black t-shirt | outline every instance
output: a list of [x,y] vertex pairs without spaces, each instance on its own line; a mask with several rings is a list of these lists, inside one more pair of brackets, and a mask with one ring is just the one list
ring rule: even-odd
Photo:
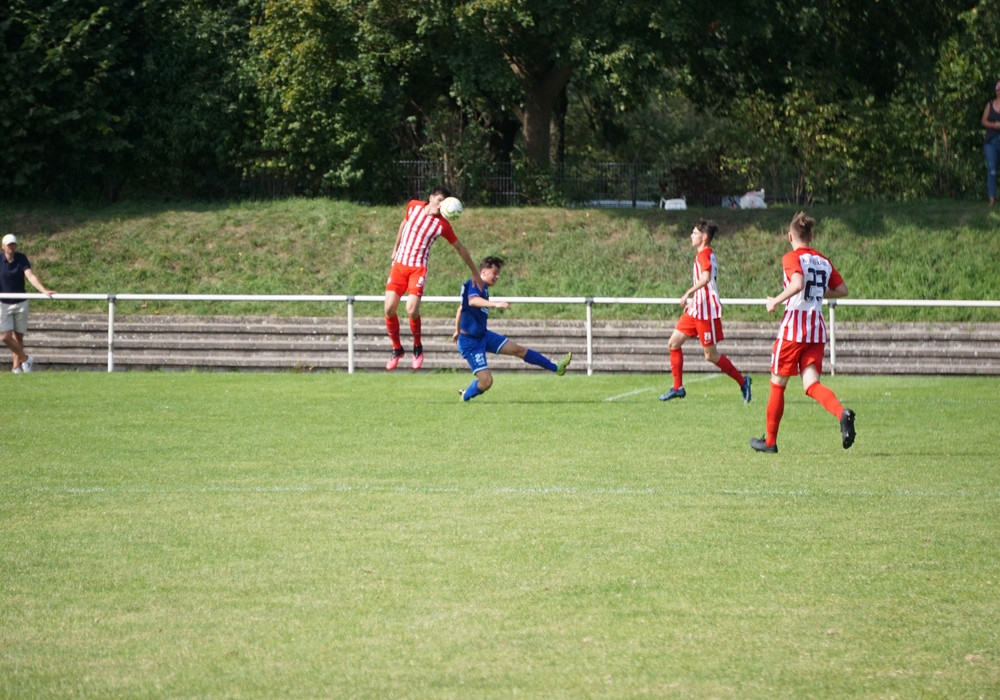
[[[0,251],[0,292],[7,293],[25,293],[25,271],[32,267],[25,253],[15,252],[13,261],[8,261],[6,255]],[[23,300],[17,299],[0,298],[1,303],[16,303]]]
[[[986,129],[984,139],[984,144],[991,142],[1000,136],[1000,131],[993,129]],[[989,104],[989,109],[988,120],[992,122],[996,121],[1000,121],[1000,114],[993,108],[993,100]]]

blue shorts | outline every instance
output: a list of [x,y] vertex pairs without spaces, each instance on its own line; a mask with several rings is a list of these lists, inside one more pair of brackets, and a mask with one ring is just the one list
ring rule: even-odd
[[498,354],[503,346],[508,342],[508,338],[492,331],[487,330],[485,335],[481,338],[476,338],[466,335],[460,334],[458,338],[458,348],[460,353],[468,363],[473,374],[488,369],[486,357],[486,352]]

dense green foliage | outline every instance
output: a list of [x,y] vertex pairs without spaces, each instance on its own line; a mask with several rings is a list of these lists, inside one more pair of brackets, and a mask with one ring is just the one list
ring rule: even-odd
[[[61,292],[98,293],[345,294],[382,295],[402,207],[367,207],[319,198],[283,201],[178,207],[129,203],[102,207],[0,207],[0,230],[17,232],[23,250],[46,285]],[[511,296],[679,297],[690,284],[693,254],[688,233],[700,216],[717,219],[722,229],[713,246],[721,265],[719,284],[723,297],[758,298],[781,291],[780,257],[789,247],[785,236],[794,208],[742,211],[720,208],[679,212],[537,208],[469,208],[455,227],[475,259],[494,253],[510,261],[495,293]],[[845,276],[854,299],[1000,299],[1000,215],[981,204],[946,202],[814,206],[807,211],[819,220],[816,248],[830,256]],[[432,251],[427,294],[454,296],[469,272],[447,242],[439,240]],[[844,308],[843,319],[999,319],[999,310]],[[150,302],[146,308],[175,312],[228,313],[331,314],[330,308],[281,305],[173,305]],[[675,309],[635,307],[600,307],[599,314],[649,318],[649,314],[675,316]],[[521,306],[514,312],[523,316],[562,314],[578,319],[581,309]],[[732,306],[725,311],[728,319],[767,320],[762,309]],[[59,301],[39,304],[36,309],[103,309],[103,304]],[[426,315],[451,315],[452,307],[424,305]],[[381,303],[359,311],[370,316],[381,315]]]
[[454,394],[467,378],[453,373],[269,374],[199,373],[0,373],[0,392],[26,397],[5,407],[4,477],[0,482],[0,648],[0,696],[7,698],[123,697],[220,698],[503,698],[974,698],[1000,695],[1000,546],[995,529],[1000,513],[995,424],[1000,405],[999,378],[836,377],[825,380],[858,415],[858,442],[842,450],[836,420],[791,388],[776,455],[754,454],[746,441],[764,430],[764,396],[747,406],[721,374],[689,383],[687,400],[662,405],[655,398],[670,376],[569,375],[561,378],[540,371],[498,374],[491,393],[465,405]]
[[0,9],[0,196],[22,198],[89,199],[322,195],[383,204],[399,200],[405,183],[394,161],[426,158],[442,164],[445,175],[469,201],[490,201],[484,172],[491,164],[515,162],[520,201],[557,203],[565,197],[551,168],[581,158],[666,163],[680,194],[731,193],[762,186],[800,201],[886,200],[980,196],[982,177],[978,121],[1000,59],[996,0],[771,0],[680,2],[525,0],[371,1],[352,0],[145,0],[129,3],[94,0],[11,0]]
[[35,0],[13,0],[0,8],[0,170],[0,194],[65,198],[100,196],[112,200],[135,191],[155,191],[175,196],[225,191],[225,176],[237,166],[246,122],[238,107],[240,87],[235,67],[245,52],[246,15],[210,0],[151,0],[146,2],[105,4],[83,0],[54,3]]

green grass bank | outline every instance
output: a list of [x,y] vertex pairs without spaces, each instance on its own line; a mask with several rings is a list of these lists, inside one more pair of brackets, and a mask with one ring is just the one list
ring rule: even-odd
[[[381,294],[403,207],[372,207],[321,199],[296,199],[279,201],[231,203],[122,203],[108,206],[0,205],[0,230],[17,234],[34,268],[46,285],[60,292],[99,293],[326,294]],[[700,217],[716,219],[722,229],[713,246],[720,261],[720,291],[724,297],[761,297],[781,291],[780,257],[787,249],[785,230],[797,207],[779,206],[764,210],[691,209],[683,212],[539,208],[470,208],[456,224],[457,233],[476,259],[489,254],[504,256],[510,263],[494,293],[511,296],[576,296],[679,297],[690,283],[693,254],[687,234]],[[980,203],[936,201],[932,202],[810,206],[804,209],[819,221],[816,245],[843,273],[854,298],[929,299],[1000,299],[1000,213]],[[140,308],[122,304],[119,313],[159,313],[325,315],[338,312],[322,305],[202,304],[147,303]],[[845,308],[839,314],[845,320],[999,321],[1000,311],[967,309]],[[468,275],[460,259],[445,242],[438,242],[432,254],[427,294],[454,295]],[[599,307],[600,317],[655,318],[676,314],[670,307]],[[104,311],[103,303],[57,301],[36,305],[36,311]],[[525,305],[515,311],[521,316],[577,317],[579,309]],[[763,308],[730,308],[725,313],[732,320],[766,320]],[[360,314],[380,315],[379,304],[360,305]],[[450,308],[428,306],[425,315],[451,314]]]

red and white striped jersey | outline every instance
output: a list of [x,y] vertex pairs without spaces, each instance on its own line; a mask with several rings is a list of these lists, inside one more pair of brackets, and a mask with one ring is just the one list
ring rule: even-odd
[[708,284],[695,292],[693,296],[689,298],[686,313],[696,319],[708,321],[722,317],[722,307],[718,292],[717,284],[718,264],[711,248],[707,247],[698,252],[693,265],[693,280],[696,285],[701,279],[703,272],[708,271],[710,276]]
[[823,299],[827,289],[840,286],[843,282],[843,278],[828,259],[811,248],[798,248],[787,253],[782,257],[783,277],[783,284],[786,288],[795,272],[803,276],[803,287],[801,291],[786,301],[786,309],[779,328],[778,338],[791,341],[808,343],[812,342],[825,343],[827,339],[826,328],[822,310]]
[[427,201],[411,200],[407,206],[404,224],[398,247],[393,258],[394,262],[413,267],[427,267],[430,249],[435,240],[441,235],[453,245],[458,239],[448,221],[439,215],[430,215],[426,213]]

